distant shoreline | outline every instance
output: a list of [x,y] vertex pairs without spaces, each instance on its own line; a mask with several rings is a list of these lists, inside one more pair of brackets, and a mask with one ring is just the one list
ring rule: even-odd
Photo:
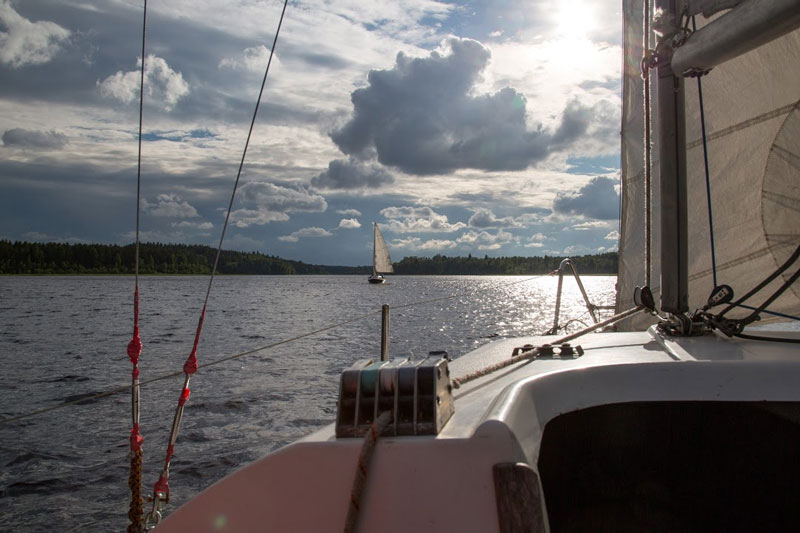
[[[0,275],[134,275],[136,250],[133,244],[125,245],[46,243],[0,240]],[[565,256],[495,257],[474,258],[471,254],[466,257],[437,255],[429,258],[409,256],[393,264],[394,275],[545,275],[557,269]],[[220,253],[216,275],[368,275],[373,271],[371,266],[345,266],[315,265],[254,252],[241,252],[224,250]],[[142,243],[139,247],[139,272],[140,276],[161,275],[210,275],[216,256],[216,249],[201,245]],[[617,275],[618,252],[571,257],[580,275]]]

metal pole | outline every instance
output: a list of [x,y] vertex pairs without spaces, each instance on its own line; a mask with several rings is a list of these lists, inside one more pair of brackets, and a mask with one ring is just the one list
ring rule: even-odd
[[389,332],[389,304],[382,304],[382,317],[381,340],[381,361],[386,361],[388,358]]
[[597,323],[598,321],[595,310],[595,307],[590,301],[574,264],[571,261],[568,263],[570,267],[586,304],[588,310],[592,318],[594,323]]
[[[663,62],[657,69],[657,101],[660,125],[659,140],[661,218],[661,307],[664,311],[675,314],[681,314],[688,311],[688,276],[687,213],[685,133],[683,78],[675,76],[669,62]],[[660,0],[658,7],[678,18],[677,0]]]
[[800,27],[800,6],[796,0],[746,0],[733,9],[692,34],[683,45],[676,49],[671,61],[673,71],[679,75],[694,72],[703,72],[782,36]]

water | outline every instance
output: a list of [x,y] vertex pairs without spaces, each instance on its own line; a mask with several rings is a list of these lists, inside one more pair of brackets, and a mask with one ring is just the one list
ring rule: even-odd
[[[291,338],[370,313],[368,317],[296,341],[201,369],[191,380],[191,391],[171,468],[171,510],[234,469],[333,421],[339,373],[357,359],[380,356],[380,304],[391,305],[390,356],[445,349],[455,358],[495,338],[542,333],[552,325],[556,285],[555,277],[392,276],[386,285],[367,285],[365,276],[247,276],[215,279],[198,354],[200,365]],[[132,277],[1,277],[0,282],[0,418],[6,418],[86,398],[130,384],[131,365],[124,350],[132,334]],[[130,415],[130,392],[107,397],[89,400],[0,426],[0,530],[123,531],[127,526]],[[179,371],[190,350],[208,279],[203,277],[147,277],[140,279],[140,324],[144,348],[140,362],[142,381]],[[141,426],[144,439],[144,494],[150,493],[164,460],[165,447],[183,377],[177,376],[142,385]],[[615,277],[601,276],[583,278],[591,300],[600,306],[613,303]],[[591,322],[574,282],[566,279],[561,316]]]

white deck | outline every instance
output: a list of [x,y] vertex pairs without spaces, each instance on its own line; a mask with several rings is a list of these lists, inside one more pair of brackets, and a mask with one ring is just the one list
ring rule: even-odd
[[[546,359],[522,362],[456,389],[456,412],[438,437],[381,437],[370,469],[369,483],[362,509],[362,531],[499,531],[491,465],[501,462],[526,462],[536,471],[542,433],[547,422],[559,415],[593,406],[640,401],[800,401],[800,351],[796,345],[722,338],[714,335],[666,341],[652,330],[648,332],[591,334],[574,341],[586,351],[582,357],[570,360]],[[341,531],[345,521],[361,439],[335,439],[332,425],[238,471],[220,481],[165,519],[158,531],[315,531]],[[498,340],[450,363],[455,378],[511,356],[514,347],[553,341],[549,337]]]

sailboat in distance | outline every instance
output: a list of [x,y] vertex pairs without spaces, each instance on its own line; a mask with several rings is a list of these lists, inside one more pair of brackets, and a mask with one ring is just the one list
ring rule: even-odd
[[369,283],[376,284],[384,283],[385,279],[382,274],[393,272],[393,269],[387,246],[377,223],[373,222],[374,231],[373,250],[373,270],[368,279]]

